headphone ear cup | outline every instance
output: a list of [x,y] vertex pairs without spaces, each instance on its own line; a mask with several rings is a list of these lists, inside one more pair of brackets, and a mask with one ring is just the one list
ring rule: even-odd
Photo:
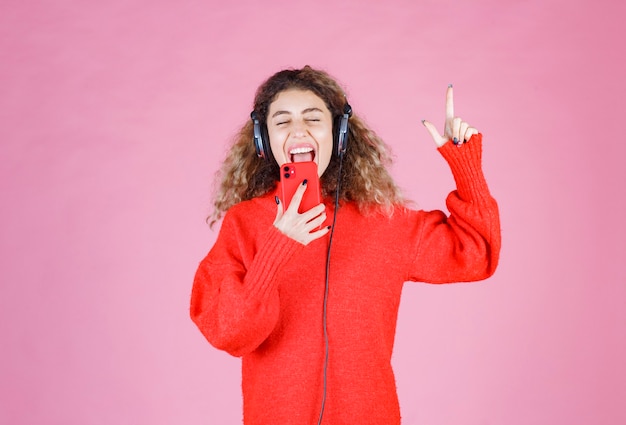
[[336,149],[335,151],[337,155],[342,156],[346,152],[348,139],[349,127],[349,119],[352,114],[352,107],[347,103],[344,107],[344,111],[343,115],[337,118],[334,124],[335,124],[334,144]]
[[257,156],[264,159],[269,161],[271,156],[271,152],[266,142],[268,139],[267,129],[261,123],[255,110],[251,114],[251,118],[253,122],[253,141],[255,148]]
[[333,126],[333,154],[339,155],[339,135],[340,131],[339,131],[341,123],[342,117],[337,117],[334,119]]

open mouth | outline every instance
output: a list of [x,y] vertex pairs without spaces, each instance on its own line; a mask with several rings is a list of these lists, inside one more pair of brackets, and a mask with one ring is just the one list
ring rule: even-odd
[[290,149],[289,153],[291,162],[301,162],[314,161],[315,155],[315,151],[312,147],[308,146],[302,146],[300,147],[295,147]]

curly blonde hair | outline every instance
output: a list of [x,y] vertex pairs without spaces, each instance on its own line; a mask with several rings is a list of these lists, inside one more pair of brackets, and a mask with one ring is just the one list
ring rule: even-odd
[[[348,143],[341,167],[341,184],[339,190],[339,202],[355,202],[361,211],[379,210],[387,215],[392,215],[395,206],[405,204],[403,196],[387,170],[392,162],[389,148],[355,113],[349,120]],[[274,189],[279,179],[279,166],[271,157],[269,161],[257,156],[253,140],[253,123],[249,119],[237,134],[222,166],[216,175],[216,180],[219,184],[214,196],[214,210],[207,220],[211,226],[220,219],[228,209],[239,202],[263,195]],[[346,97],[340,86],[328,73],[306,66],[301,69],[290,69],[277,72],[262,84],[257,90],[254,103],[254,110],[261,123],[266,123],[269,106],[281,92],[291,89],[310,90],[323,100],[330,111],[334,122],[342,115],[346,104]],[[321,177],[320,182],[324,198],[336,195],[340,165],[340,157],[334,153],[331,161]]]

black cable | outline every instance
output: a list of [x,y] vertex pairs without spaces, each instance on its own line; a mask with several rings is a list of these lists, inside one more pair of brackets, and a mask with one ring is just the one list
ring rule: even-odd
[[325,357],[323,371],[323,394],[321,407],[318,421],[318,425],[321,425],[324,411],[327,392],[327,373],[329,353],[329,344],[327,328],[327,307],[329,288],[329,280],[331,249],[339,205],[339,197],[342,178],[342,166],[344,153],[343,150],[340,154],[339,168],[337,180],[337,184],[333,216],[327,252],[327,256],[325,278],[325,288],[323,306],[323,330],[325,345]]

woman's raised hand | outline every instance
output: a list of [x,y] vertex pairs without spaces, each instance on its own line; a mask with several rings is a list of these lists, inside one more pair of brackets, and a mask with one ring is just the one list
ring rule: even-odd
[[455,145],[460,146],[468,141],[472,135],[477,134],[478,130],[470,125],[459,117],[454,116],[453,86],[449,84],[446,94],[446,116],[443,135],[440,134],[436,128],[431,122],[424,120],[422,122],[439,148],[447,142],[451,140]]

